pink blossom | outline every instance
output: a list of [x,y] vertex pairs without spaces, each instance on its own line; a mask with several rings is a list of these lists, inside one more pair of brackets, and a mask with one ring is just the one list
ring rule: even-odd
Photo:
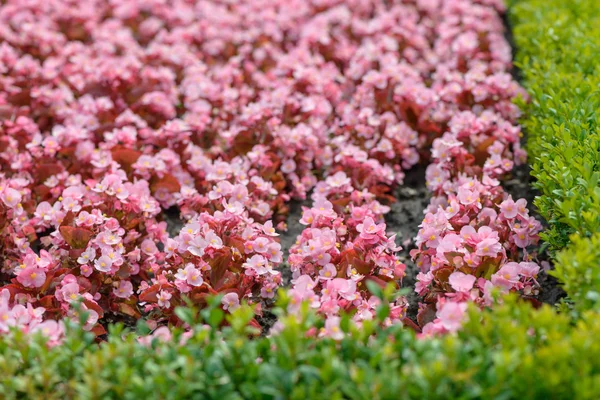
[[167,291],[163,290],[162,290],[158,293],[157,297],[158,301],[158,305],[163,308],[170,308],[171,305],[169,300],[172,298],[172,294]]
[[500,205],[500,208],[502,212],[505,217],[511,219],[516,217],[518,212],[517,207],[517,206],[510,196],[508,199],[503,201]]
[[221,300],[223,307],[224,310],[232,312],[236,310],[240,305],[239,298],[237,293],[231,292],[233,293],[226,293]]
[[472,289],[474,284],[476,280],[475,276],[465,274],[457,271],[452,273],[449,277],[449,282],[452,288],[458,292],[467,292]]
[[8,207],[13,208],[18,204],[21,202],[22,198],[21,194],[16,190],[12,188],[6,188],[0,193],[0,197],[5,205]]
[[485,256],[492,257],[496,257],[498,253],[502,251],[502,246],[497,239],[487,238],[478,243],[476,247],[476,254],[481,257]]
[[41,287],[45,283],[46,279],[46,274],[44,270],[39,268],[31,267],[27,267],[18,273],[17,279],[23,286],[28,287]]
[[112,260],[107,256],[102,256],[96,260],[94,264],[95,267],[98,271],[107,273],[111,271],[112,264]]
[[436,315],[440,320],[443,327],[450,332],[454,332],[458,330],[462,325],[467,307],[467,303],[447,302],[441,306]]
[[126,299],[130,297],[133,293],[133,287],[132,282],[124,280],[120,280],[119,283],[118,287],[117,287],[113,289],[113,293],[118,297]]

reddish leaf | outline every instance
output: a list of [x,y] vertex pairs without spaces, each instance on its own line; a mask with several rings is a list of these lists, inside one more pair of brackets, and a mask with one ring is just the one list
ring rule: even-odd
[[102,325],[98,324],[94,326],[90,331],[96,335],[97,336],[101,336],[107,334],[106,330],[105,329]]
[[433,321],[436,317],[436,312],[435,305],[431,304],[428,304],[428,305],[420,310],[417,316],[417,321],[420,327],[424,326],[428,323]]
[[36,182],[43,182],[52,176],[63,172],[63,166],[59,163],[55,162],[53,163],[44,163],[37,165],[36,172]]
[[[11,299],[14,299],[14,295],[25,292],[25,290],[20,284],[16,283],[12,283],[7,285],[0,287],[0,292],[5,289],[9,291]],[[16,279],[14,279],[13,282],[16,282]]]
[[170,174],[164,174],[163,178],[153,178],[151,185],[151,189],[153,193],[161,189],[163,189],[171,193],[179,192],[181,188],[180,184],[174,176]]
[[142,292],[139,297],[139,301],[142,302],[149,302],[154,303],[158,301],[157,295],[160,290],[164,289],[166,285],[162,284],[155,284]]
[[402,320],[402,323],[406,326],[410,328],[414,331],[418,333],[422,332],[418,325],[413,322],[410,318],[406,317],[405,316]]
[[124,303],[120,303],[119,306],[119,311],[124,314],[135,318],[139,318],[142,316],[141,315],[138,311],[128,304]]
[[381,287],[382,289],[385,288],[388,283],[388,282],[385,281],[377,277],[373,276],[366,276],[364,279],[365,285],[366,287],[366,282],[369,281],[371,281],[375,283]]
[[49,295],[42,297],[39,301],[40,305],[50,312],[58,310],[60,307],[60,305],[56,299],[57,298],[53,295]]
[[216,256],[210,263],[211,267],[210,276],[211,284],[213,285],[221,280],[225,274],[225,271],[227,271],[228,267],[232,262],[230,251],[225,247],[221,252],[222,256]]
[[67,226],[62,226],[58,229],[65,240],[72,248],[77,249],[85,249],[85,248],[92,237],[93,236],[93,232],[87,229],[83,228]]
[[131,168],[131,165],[135,163],[142,154],[142,153],[136,150],[125,148],[117,148],[112,150],[111,154],[114,161],[120,164],[123,168],[127,170]]
[[95,311],[98,315],[99,318],[102,318],[104,315],[104,310],[96,303],[92,301],[85,299],[84,298],[83,303],[89,309]]

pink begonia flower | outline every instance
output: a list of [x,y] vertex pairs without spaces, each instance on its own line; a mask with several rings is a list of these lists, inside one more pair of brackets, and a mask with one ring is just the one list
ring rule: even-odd
[[518,214],[523,217],[525,217],[528,215],[527,204],[527,200],[523,199],[519,199],[515,204],[517,209]]
[[80,264],[86,264],[94,260],[96,256],[96,251],[93,247],[89,247],[78,257],[77,262]]
[[34,214],[36,217],[41,219],[45,221],[51,221],[52,219],[52,215],[54,214],[54,210],[52,206],[47,202],[42,202],[37,205],[37,206],[36,210]]
[[313,215],[318,216],[331,216],[335,214],[333,210],[333,206],[331,202],[328,201],[324,198],[318,198],[315,202],[313,208],[311,209],[313,213]]
[[241,203],[232,199],[231,199],[227,202],[223,202],[226,211],[232,214],[237,215],[241,215],[244,210],[244,205]]
[[[46,320],[36,325],[31,329],[31,333],[34,334],[38,332],[42,334],[48,341],[47,344],[50,346],[55,346],[59,344],[64,335],[64,323],[61,321],[50,320]],[[2,330],[2,326],[1,322],[2,316],[0,310],[0,331]]]
[[112,261],[109,257],[104,255],[97,259],[94,264],[95,267],[98,271],[107,273],[111,271],[112,265]]
[[504,217],[511,219],[516,217],[518,212],[517,207],[517,206],[510,196],[509,198],[505,200],[500,204],[500,208]]
[[320,274],[321,279],[331,279],[337,276],[337,271],[334,265],[329,263],[324,266],[324,268],[319,271],[319,276]]
[[284,173],[289,174],[295,171],[297,167],[295,161],[290,159],[283,162],[281,166],[281,171]]
[[268,250],[269,241],[267,238],[263,237],[259,237],[252,242],[252,248],[255,252],[262,253],[266,253]]
[[202,275],[201,271],[197,270],[199,269],[194,268],[190,265],[189,264],[186,268],[187,274],[186,273],[187,280],[186,280],[189,285],[197,287],[202,285],[204,281]]
[[444,328],[450,332],[455,332],[461,327],[464,320],[465,314],[467,308],[467,304],[463,302],[459,303],[450,301],[443,304],[437,312],[437,316],[440,320]]
[[131,282],[126,280],[121,280],[119,283],[118,287],[117,287],[113,289],[113,293],[118,297],[126,299],[132,296],[133,294],[133,286]]
[[363,223],[357,225],[356,230],[361,233],[361,237],[369,237],[372,235],[378,235],[386,232],[385,231],[386,226],[384,223],[380,224],[376,224],[371,217],[366,217]]
[[340,327],[341,318],[336,316],[331,316],[326,319],[325,324],[320,336],[326,336],[331,338],[335,340],[339,340],[343,339],[344,335]]
[[351,181],[343,171],[339,171],[334,174],[335,175],[329,176],[326,180],[327,184],[333,188],[337,188],[342,187],[348,185]]
[[240,303],[239,298],[237,293],[226,293],[221,300],[223,307],[224,310],[232,312],[236,310],[240,305]]
[[46,279],[46,274],[44,270],[39,268],[31,267],[27,267],[19,272],[17,276],[17,280],[25,287],[41,287],[45,283]]
[[454,271],[449,277],[448,280],[451,286],[455,291],[460,292],[467,292],[471,290],[476,280],[476,277],[472,275],[468,275],[458,271]]
[[529,235],[529,231],[528,227],[523,227],[525,228],[514,228],[515,234],[513,237],[515,243],[518,247],[523,248],[523,249],[528,247],[531,243],[531,239]]
[[476,247],[476,254],[482,257],[486,256],[491,257],[496,257],[498,253],[502,252],[502,246],[497,239],[487,238],[478,243]]
[[21,202],[22,198],[21,194],[16,190],[12,188],[6,188],[1,192],[0,197],[5,205],[8,207],[13,208],[19,204]]
[[57,291],[55,295],[58,300],[65,302],[70,303],[79,299],[80,297],[80,287],[77,282],[71,282],[65,284]]
[[505,289],[509,290],[519,283],[519,273],[520,269],[519,264],[514,262],[510,262],[506,264],[492,276],[491,281],[494,285],[501,287]]
[[270,220],[269,219],[263,226],[263,231],[266,235],[271,236],[279,236],[279,234],[278,234],[273,226],[273,222]]
[[467,206],[475,203],[479,201],[479,199],[475,192],[472,191],[464,187],[460,187],[458,190],[458,194],[457,198],[460,203]]
[[167,291],[163,290],[162,290],[157,294],[158,305],[163,308],[170,308],[170,301],[168,301],[172,298],[172,294]]
[[145,239],[141,244],[141,249],[144,254],[149,255],[153,255],[157,253],[158,249],[155,243],[150,239]]
[[540,266],[535,263],[531,262],[520,262],[519,265],[520,270],[519,272],[522,276],[530,278],[534,278],[538,275],[540,270]]
[[191,241],[187,250],[192,254],[199,257],[203,256],[208,245],[208,243],[205,239],[200,236],[195,236]]
[[279,243],[275,242],[274,243],[270,243],[267,250],[268,257],[271,262],[276,263],[282,262],[283,258],[282,259],[283,253],[281,250],[281,246]]
[[211,230],[206,233],[204,238],[207,243],[207,246],[211,247],[215,249],[219,249],[223,248],[223,243],[222,239],[218,236]]
[[89,277],[93,272],[93,268],[90,265],[86,264],[85,264],[80,267],[81,274],[85,277]]

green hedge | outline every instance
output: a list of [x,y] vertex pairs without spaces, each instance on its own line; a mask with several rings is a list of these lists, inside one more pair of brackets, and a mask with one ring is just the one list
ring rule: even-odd
[[[131,334],[124,337],[120,329],[113,329],[109,341],[99,346],[93,344],[93,339],[75,330],[64,345],[49,350],[40,340],[32,344],[22,334],[0,340],[0,398],[57,399],[83,398],[87,399],[140,398],[177,399],[200,398],[220,399],[420,399],[450,398],[455,399],[549,399],[599,398],[600,387],[600,319],[596,313],[584,314],[574,327],[568,315],[560,315],[548,306],[536,310],[509,297],[492,312],[473,311],[469,322],[460,334],[429,340],[416,339],[414,333],[397,326],[381,330],[369,322],[360,330],[352,329],[341,342],[307,338],[304,331],[315,322],[310,315],[302,322],[284,318],[287,327],[279,336],[249,339],[243,327],[252,313],[242,308],[230,321],[233,327],[223,329],[221,333],[198,325],[195,335],[183,346],[176,345],[177,339],[169,343],[155,343],[150,347],[139,345]],[[209,318],[216,325],[219,318]]]
[[510,12],[517,53],[517,64],[523,75],[523,83],[532,97],[523,124],[528,137],[528,148],[533,175],[537,180],[535,185],[542,193],[535,203],[550,226],[543,237],[553,250],[560,250],[569,243],[569,235],[574,233],[585,238],[600,231],[600,5],[597,0],[515,0]]
[[[558,250],[555,274],[565,285],[577,313],[560,313],[546,305],[538,310],[511,297],[490,311],[471,311],[468,323],[459,334],[423,340],[401,327],[379,328],[376,323],[366,323],[361,330],[350,329],[342,342],[305,337],[306,329],[319,321],[308,312],[301,321],[281,315],[286,327],[278,337],[251,337],[246,329],[251,310],[243,306],[221,331],[203,325],[219,326],[223,315],[215,308],[205,310],[194,318],[190,310],[180,312],[192,324],[196,324],[195,335],[184,345],[177,344],[179,339],[144,347],[119,327],[112,328],[108,342],[97,345],[89,335],[73,327],[64,345],[48,349],[40,338],[33,342],[19,333],[0,338],[0,398],[57,399],[86,398],[94,399],[137,398],[300,399],[386,399],[409,398],[422,399],[449,398],[469,399],[550,398],[557,399],[600,398],[600,273],[600,214],[598,117],[600,78],[600,8],[595,0],[515,0],[510,13],[525,85],[532,97],[524,124],[530,138],[528,146],[538,187],[543,195],[536,202],[550,226],[544,237],[554,250]],[[384,318],[387,310],[381,309],[378,317]]]
[[523,83],[531,96],[531,101],[526,107],[526,116],[522,122],[527,134],[532,174],[537,180],[535,184],[542,194],[535,201],[542,216],[547,220],[549,227],[542,235],[556,259],[556,269],[552,272],[563,284],[577,311],[600,307],[600,184],[600,2],[592,0],[514,0],[510,13],[517,50],[517,64],[523,75]]

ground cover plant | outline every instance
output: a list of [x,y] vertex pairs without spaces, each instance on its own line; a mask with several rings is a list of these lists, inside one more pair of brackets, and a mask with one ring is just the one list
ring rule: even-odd
[[[592,76],[596,31],[581,42],[586,54],[573,73],[567,63],[576,59],[575,43],[560,40],[593,28],[599,12],[584,2],[547,9],[534,0],[514,3],[511,13],[527,95],[511,74],[511,51],[506,38],[501,0],[335,1],[290,2],[275,1],[205,2],[8,1],[0,5],[1,112],[0,247],[0,355],[4,378],[0,389],[5,397],[186,397],[269,398],[526,397],[595,398],[598,392],[597,364],[581,359],[596,353],[597,292],[595,127],[593,85],[564,102],[563,80]],[[572,242],[557,258],[555,274],[563,283],[570,299],[558,312],[538,302],[540,265],[537,247],[542,226],[530,213],[526,199],[513,198],[501,184],[528,158],[521,146],[518,103],[525,110],[533,172],[542,195],[537,203],[550,228],[542,234],[554,253]],[[431,198],[414,242],[389,231],[385,218],[405,177],[417,164],[426,166],[425,179]],[[291,217],[304,226],[290,248],[282,244]],[[567,27],[548,37],[549,14]],[[265,311],[278,317],[274,327],[258,322]],[[289,215],[291,202],[303,201],[301,215]],[[400,259],[401,246],[412,246],[411,261]],[[574,157],[587,161],[581,165],[564,162]],[[542,39],[553,51],[539,53]],[[408,277],[417,284],[399,291]]]
[[[224,4],[217,2],[175,2],[170,8],[161,2],[81,2],[72,7],[64,2],[9,2],[1,8],[4,73],[2,84],[2,215],[3,295],[10,312],[4,327],[20,324],[20,307],[31,308],[32,324],[79,317],[75,303],[87,314],[86,328],[103,336],[107,321],[146,319],[152,326],[183,323],[173,311],[187,299],[200,308],[211,295],[222,294],[224,311],[232,311],[244,300],[264,306],[283,282],[279,266],[286,258],[292,273],[292,308],[307,300],[336,328],[342,311],[353,313],[355,323],[372,317],[378,302],[366,282],[400,284],[406,268],[398,258],[395,236],[387,233],[383,218],[406,171],[418,162],[431,162],[426,175],[434,196],[417,241],[419,252],[413,255],[422,269],[418,292],[427,296],[417,323],[431,332],[457,329],[468,299],[487,305],[493,287],[535,294],[538,268],[526,247],[537,242],[539,224],[528,215],[524,200],[513,201],[498,184],[526,156],[519,144],[518,109],[512,102],[525,93],[510,75],[511,53],[504,36],[501,2],[475,1],[391,2],[321,2],[282,7],[277,1]],[[289,201],[310,195],[312,207],[305,209],[299,223],[307,226],[287,255],[276,238],[284,230]],[[408,322],[406,298],[394,298],[389,322]],[[178,208],[182,226],[177,233],[168,231],[164,210]],[[29,34],[40,26],[45,34]]]

